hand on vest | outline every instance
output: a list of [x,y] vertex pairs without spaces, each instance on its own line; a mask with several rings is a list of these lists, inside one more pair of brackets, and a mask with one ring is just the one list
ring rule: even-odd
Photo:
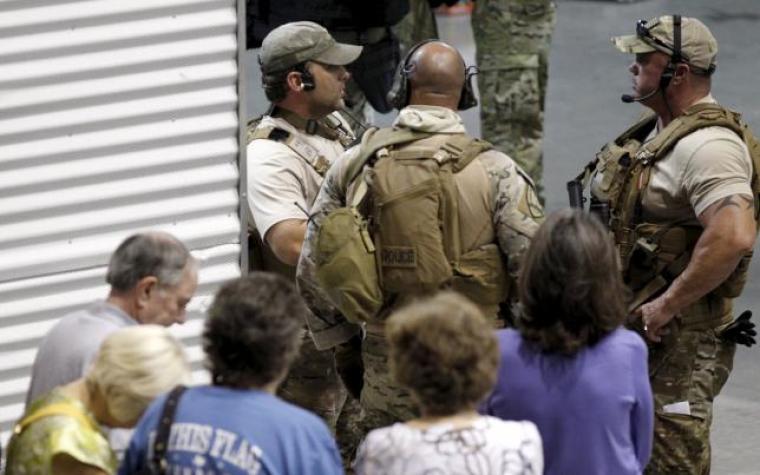
[[753,346],[756,342],[754,337],[756,336],[755,324],[750,321],[752,314],[751,310],[746,310],[723,330],[720,334],[720,338],[726,341],[743,345],[749,347]]
[[640,316],[647,339],[654,342],[660,342],[663,336],[670,331],[665,327],[674,317],[675,313],[668,309],[664,300],[661,296],[648,303],[642,305],[634,311],[635,315]]

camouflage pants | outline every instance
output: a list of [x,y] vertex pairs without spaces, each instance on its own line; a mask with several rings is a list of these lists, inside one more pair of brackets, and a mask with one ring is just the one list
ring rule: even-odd
[[397,24],[392,28],[399,40],[402,58],[405,56],[410,48],[421,41],[428,39],[435,39],[439,37],[436,23],[435,16],[427,0],[410,0],[409,5],[410,9],[408,14]]
[[[716,329],[676,329],[671,325],[672,331],[660,344],[650,345],[649,364],[650,379],[655,401],[655,431],[652,457],[645,474],[708,474],[710,470],[710,449],[709,434],[712,417],[712,403],[725,383],[732,369],[736,344],[720,340]],[[677,406],[672,405],[677,403],[684,403]]]
[[308,332],[304,332],[300,353],[278,391],[279,396],[290,402],[313,412],[323,418],[333,432],[335,432],[337,422],[346,398],[346,392],[339,379],[334,365],[333,352],[329,350],[325,351],[317,350]]
[[362,420],[362,428],[364,435],[373,429],[390,425],[397,422],[410,420],[419,416],[418,409],[409,392],[398,386],[389,373],[388,356],[388,345],[384,336],[378,334],[368,333],[362,345],[362,356],[364,367],[364,385],[361,395],[361,403],[364,413]]
[[548,60],[551,38],[555,21],[555,5],[549,0],[477,0],[472,16],[472,25],[476,47],[477,64],[480,70],[478,79],[481,107],[481,135],[498,149],[513,158],[518,164],[534,181],[540,194],[542,173],[542,149],[544,104],[548,79]]

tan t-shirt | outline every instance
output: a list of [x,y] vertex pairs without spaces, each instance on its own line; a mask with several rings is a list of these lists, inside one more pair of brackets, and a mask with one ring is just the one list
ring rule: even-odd
[[[272,140],[260,139],[251,142],[247,148],[247,188],[248,218],[254,222],[262,237],[276,223],[289,219],[308,219],[305,211],[310,209],[316,197],[322,182],[322,178],[307,161],[286,144]],[[327,139],[317,135],[309,135],[297,129],[281,118],[265,116],[257,127],[275,126],[287,131],[312,147],[330,163],[345,150],[340,142]]]
[[[736,133],[724,127],[708,127],[696,131],[681,139],[670,153],[655,163],[652,169],[648,186],[642,192],[643,221],[658,223],[677,221],[681,224],[698,224],[698,216],[713,203],[725,197],[737,194],[752,196],[750,183],[752,175],[752,163],[747,147]],[[698,102],[716,102],[709,95]]]

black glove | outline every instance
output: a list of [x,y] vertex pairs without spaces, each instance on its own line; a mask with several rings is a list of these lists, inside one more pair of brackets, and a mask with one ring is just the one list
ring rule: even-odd
[[349,340],[344,343],[337,345],[334,350],[334,354],[336,370],[344,385],[351,396],[358,400],[362,391],[364,370],[361,352],[361,346],[362,342],[361,333],[354,336]]
[[730,324],[720,333],[720,338],[726,341],[732,342],[750,347],[756,343],[755,339],[756,333],[754,323],[750,321],[752,314],[751,310],[746,310]]

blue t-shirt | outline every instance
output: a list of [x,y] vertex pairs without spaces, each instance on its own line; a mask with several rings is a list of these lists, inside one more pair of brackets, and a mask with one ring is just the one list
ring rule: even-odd
[[[323,421],[313,414],[265,392],[256,390],[242,390],[213,386],[190,387],[181,397],[170,433],[167,455],[168,473],[213,475],[220,474],[240,475],[267,474],[272,475],[287,474],[320,475],[343,474],[340,456],[334,439]],[[119,471],[120,475],[133,474],[144,468],[152,453],[156,428],[166,397],[162,396],[151,404],[137,426]]]
[[653,435],[653,403],[647,368],[647,348],[642,339],[634,332],[618,328],[591,347],[586,347],[572,357],[538,352],[535,345],[527,343],[517,331],[511,329],[498,331],[501,360],[497,383],[493,392],[484,403],[483,412],[507,420],[527,420],[536,423],[543,441],[545,475],[581,474],[586,475],[630,475],[642,473],[649,460]]

